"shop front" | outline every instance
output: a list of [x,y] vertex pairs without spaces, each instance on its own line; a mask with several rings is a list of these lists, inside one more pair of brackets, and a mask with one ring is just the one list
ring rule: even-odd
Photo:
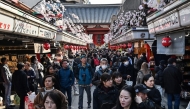
[[182,1],[177,1],[172,4],[171,4],[166,7],[161,11],[157,12],[155,12],[157,13],[147,17],[148,26],[150,34],[154,34],[156,38],[155,42],[156,46],[156,50],[155,50],[154,54],[157,59],[154,60],[158,62],[159,60],[163,59],[167,60],[170,57],[176,57],[178,62],[178,66],[181,70],[183,73],[183,86],[182,84],[183,90],[182,97],[185,98],[190,98],[190,86],[188,85],[190,82],[190,72],[189,68],[190,62],[190,55],[189,57],[190,49],[190,27],[190,1],[186,0],[180,0]]
[[[40,54],[43,53],[50,53],[52,48],[53,48],[53,43],[56,37],[57,27],[54,26],[22,10],[10,4],[5,1],[0,1],[0,57],[5,57],[10,60],[9,61],[9,67],[11,68],[15,68],[17,62],[22,62],[29,61],[31,56],[38,56],[40,61]],[[37,52],[35,44],[37,43],[39,44],[38,48],[41,47]]]
[[[121,36],[119,36],[114,39],[110,42],[111,46],[111,47],[115,45],[120,45],[125,44],[127,47],[129,52],[133,52],[135,54],[141,55],[142,53],[146,53],[147,55],[148,60],[151,57],[149,56],[153,56],[152,55],[150,47],[152,46],[148,44],[152,42],[153,42],[154,36],[155,35],[150,35],[148,31],[148,28],[146,27],[142,27],[144,28],[137,27],[139,28],[133,28],[127,31],[125,35]],[[119,46],[119,47],[116,48],[123,48]]]

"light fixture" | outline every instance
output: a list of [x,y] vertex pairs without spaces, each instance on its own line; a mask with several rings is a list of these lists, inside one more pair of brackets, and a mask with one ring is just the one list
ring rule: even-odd
[[187,38],[190,34],[190,31],[185,31],[185,35]]
[[25,44],[25,48],[28,48],[28,46],[29,45]]

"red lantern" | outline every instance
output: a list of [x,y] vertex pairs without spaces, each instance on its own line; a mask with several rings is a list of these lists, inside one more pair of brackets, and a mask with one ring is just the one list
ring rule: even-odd
[[123,48],[126,48],[128,46],[125,44],[123,44]]
[[127,46],[129,47],[127,48],[130,48],[132,47],[132,44],[130,43],[129,42]]
[[64,47],[65,49],[69,49],[69,45],[65,45]]
[[73,46],[71,45],[68,47],[71,49],[73,49]]
[[48,43],[44,43],[43,46],[45,50],[51,49],[50,48],[50,44]]
[[170,37],[168,36],[167,36],[163,38],[162,41],[162,45],[165,47],[169,47],[171,45],[172,41]]

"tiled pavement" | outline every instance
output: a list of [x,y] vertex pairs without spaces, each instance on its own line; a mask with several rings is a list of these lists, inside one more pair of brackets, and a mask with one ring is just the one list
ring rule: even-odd
[[[78,95],[73,95],[72,100],[72,108],[70,109],[78,109]],[[186,108],[188,104],[188,100],[181,100],[180,107],[179,109],[186,109]],[[84,93],[83,108],[84,109],[88,109],[87,106],[87,96],[85,91]],[[167,109],[167,101],[165,97],[162,101],[162,106],[163,104],[166,108]],[[93,93],[93,92],[95,88],[93,85],[91,92]],[[14,109],[19,109],[17,105]],[[4,109],[5,108],[0,106],[0,109]]]

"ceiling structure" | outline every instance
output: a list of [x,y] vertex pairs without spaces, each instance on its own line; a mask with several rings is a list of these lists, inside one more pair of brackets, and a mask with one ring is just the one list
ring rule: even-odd
[[[113,15],[117,15],[118,11],[119,12],[121,5],[122,4],[75,4],[73,5],[65,5],[66,10],[65,12],[65,16],[71,18],[73,22],[73,23],[77,24],[81,24],[85,27],[87,35],[88,34],[105,34],[109,31],[109,27],[111,23],[112,19],[111,19]],[[80,20],[81,21],[79,21],[71,16],[71,14],[74,14],[78,16]]]

